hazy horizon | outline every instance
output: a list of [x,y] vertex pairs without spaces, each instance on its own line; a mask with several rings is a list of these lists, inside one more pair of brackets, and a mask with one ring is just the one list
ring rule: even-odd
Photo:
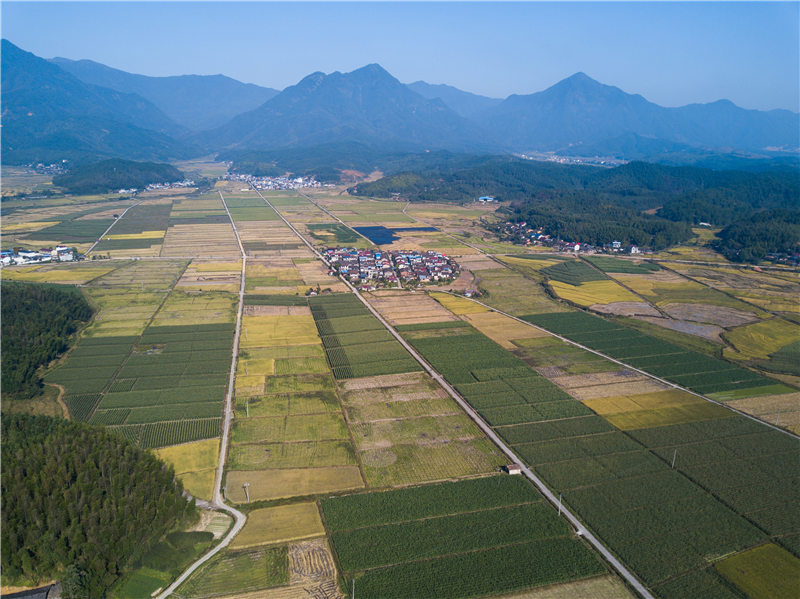
[[293,85],[312,72],[350,71],[377,62],[401,81],[451,85],[465,91],[496,98],[538,92],[577,72],[667,107],[727,99],[744,108],[800,110],[800,12],[798,3],[491,3],[322,3],[218,2],[128,3],[36,3],[2,2],[3,38],[43,58],[89,59],[117,69],[150,76],[222,74],[244,82],[280,89]]

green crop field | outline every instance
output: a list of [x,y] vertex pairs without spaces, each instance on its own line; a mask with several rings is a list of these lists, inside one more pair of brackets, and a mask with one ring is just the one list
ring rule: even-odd
[[328,361],[335,377],[341,379],[419,371],[419,365],[396,340],[392,338],[380,323],[354,295],[348,294],[310,297],[309,302],[319,333],[324,345]]
[[591,264],[604,272],[611,273],[645,274],[662,270],[658,265],[650,262],[634,262],[629,260],[599,255],[594,255],[586,258]]
[[[322,506],[328,526],[333,530],[332,541],[346,580],[356,576],[358,588],[368,596],[393,597],[469,597],[542,585],[602,573],[604,568],[594,555],[570,534],[570,529],[540,497],[525,479],[506,476],[491,476],[485,478],[335,498],[323,499]],[[526,568],[515,567],[515,560],[525,561]]]
[[584,282],[605,280],[607,277],[603,273],[599,272],[582,261],[574,260],[559,262],[540,271],[550,279],[573,285],[579,285]]

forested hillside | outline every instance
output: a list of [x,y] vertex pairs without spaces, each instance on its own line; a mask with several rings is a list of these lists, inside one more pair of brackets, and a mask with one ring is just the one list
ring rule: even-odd
[[721,239],[717,244],[718,250],[730,260],[737,262],[756,262],[773,253],[790,254],[800,251],[800,211],[782,210],[769,210],[736,221],[722,230],[717,236]]
[[41,387],[41,380],[37,373],[38,368],[54,359],[68,348],[70,336],[74,334],[80,326],[91,318],[92,308],[78,289],[66,286],[32,284],[4,281],[2,287],[2,394],[25,399],[38,394]]
[[[360,183],[349,190],[352,194],[361,196],[390,197],[395,194],[410,201],[428,201],[469,202],[487,194],[511,203],[512,218],[543,228],[547,234],[567,240],[594,244],[618,241],[660,249],[688,239],[691,234],[690,226],[704,222],[724,226],[740,219],[744,222],[762,211],[775,210],[797,211],[800,194],[800,174],[796,169],[761,173],[719,171],[689,167],[671,167],[641,162],[632,162],[612,169],[529,161],[508,157],[486,157],[478,164],[442,168],[437,165],[387,176],[374,182]],[[749,236],[765,249],[747,251],[744,234],[729,234],[722,239],[723,246],[735,237],[745,243],[730,250],[740,256],[763,255],[777,249],[763,241],[779,236],[771,218],[761,224],[771,232]]]
[[118,159],[111,159],[77,167],[62,175],[53,178],[53,184],[71,193],[83,194],[100,193],[107,191],[132,188],[141,189],[152,183],[172,182],[181,180],[185,177],[182,172],[168,164],[148,162],[141,162]]
[[174,472],[151,454],[135,447],[121,437],[102,428],[40,416],[4,414],[2,420],[2,567],[4,584],[36,584],[53,579],[62,580],[64,599],[100,599],[122,573],[136,562],[178,521],[194,515],[195,507],[182,496],[182,485],[175,479]]

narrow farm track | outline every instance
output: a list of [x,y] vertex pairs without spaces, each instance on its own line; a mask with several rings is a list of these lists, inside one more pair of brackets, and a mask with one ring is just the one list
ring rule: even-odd
[[157,597],[163,599],[169,596],[201,566],[225,548],[241,530],[244,526],[246,521],[245,514],[226,504],[221,493],[222,479],[229,441],[231,424],[233,413],[233,395],[243,312],[245,289],[246,261],[247,257],[236,226],[221,191],[219,194],[229,218],[240,249],[242,262],[238,307],[228,386],[225,399],[225,409],[218,463],[216,471],[213,497],[210,505],[215,508],[231,514],[234,519],[234,524],[228,533],[214,548],[192,564]]
[[[455,400],[464,411],[510,460],[516,463],[518,459],[514,453],[465,400],[445,380],[368,302],[348,280],[340,278],[354,294],[377,319],[439,385]],[[643,599],[654,599],[654,597],[642,583],[594,536],[567,507],[562,505],[558,498],[531,469],[523,465],[522,472],[546,498],[572,525],[580,536],[595,548],[604,558]],[[283,216],[256,188],[259,195],[315,254],[327,264],[323,257]]]
[[103,238],[115,225],[119,220],[121,220],[130,209],[144,202],[144,200],[139,200],[141,201],[135,203],[128,207],[120,214],[118,218],[113,221],[109,226],[92,245],[85,253],[84,255],[88,255]]

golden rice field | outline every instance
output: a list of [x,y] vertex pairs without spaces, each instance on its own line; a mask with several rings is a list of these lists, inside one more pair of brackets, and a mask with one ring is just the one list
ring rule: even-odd
[[393,291],[378,291],[363,294],[377,311],[393,325],[413,324],[457,320],[457,318],[439,303],[424,293],[415,293],[401,290]]
[[209,439],[154,450],[156,456],[173,466],[178,477],[183,483],[186,490],[194,496],[203,499],[210,500],[213,495],[213,485],[219,453],[219,439]]
[[151,230],[149,231],[143,231],[139,233],[117,234],[109,234],[103,237],[103,239],[112,240],[128,240],[139,239],[162,238],[165,236],[166,230]]
[[2,272],[3,279],[9,280],[45,283],[78,284],[85,284],[118,268],[121,264],[106,263],[99,265],[91,263],[82,263],[51,265],[35,265],[4,268]]
[[282,543],[313,538],[325,534],[318,508],[316,502],[307,502],[257,509],[249,512],[245,526],[233,540],[230,547],[236,549],[246,548],[266,544]]
[[290,497],[321,494],[363,488],[364,484],[358,466],[333,466],[314,468],[261,470],[253,471],[228,471],[226,478],[226,497],[231,501],[238,504],[247,502],[243,485],[246,481],[250,483],[249,490],[251,501],[271,500]]
[[59,223],[59,221],[28,221],[30,222],[10,223],[3,223],[2,230],[4,234],[13,233],[24,233],[36,231]]
[[609,304],[617,302],[636,302],[641,299],[612,280],[588,281],[576,286],[554,280],[548,283],[555,293],[561,298],[581,306],[587,307],[597,304]]
[[480,312],[464,315],[464,319],[485,335],[506,349],[514,349],[518,346],[511,341],[514,340],[549,337],[549,333],[538,330],[534,327],[523,324],[505,315],[495,312]]
[[564,260],[553,257],[554,258],[544,258],[532,260],[530,259],[520,258],[512,256],[502,256],[501,260],[508,264],[536,271],[539,271],[543,269],[563,262]]
[[772,318],[760,322],[738,327],[723,334],[725,339],[734,346],[738,355],[732,352],[726,353],[726,357],[742,358],[746,359],[753,358],[768,359],[770,354],[787,345],[800,340],[800,326],[779,318]]
[[240,344],[243,348],[266,346],[297,345],[320,343],[313,317],[309,315],[287,316],[272,316],[260,315],[258,316],[243,316]]
[[436,300],[448,310],[454,314],[458,315],[471,314],[482,312],[487,312],[489,309],[471,300],[466,298],[438,292],[431,292],[430,296]]

